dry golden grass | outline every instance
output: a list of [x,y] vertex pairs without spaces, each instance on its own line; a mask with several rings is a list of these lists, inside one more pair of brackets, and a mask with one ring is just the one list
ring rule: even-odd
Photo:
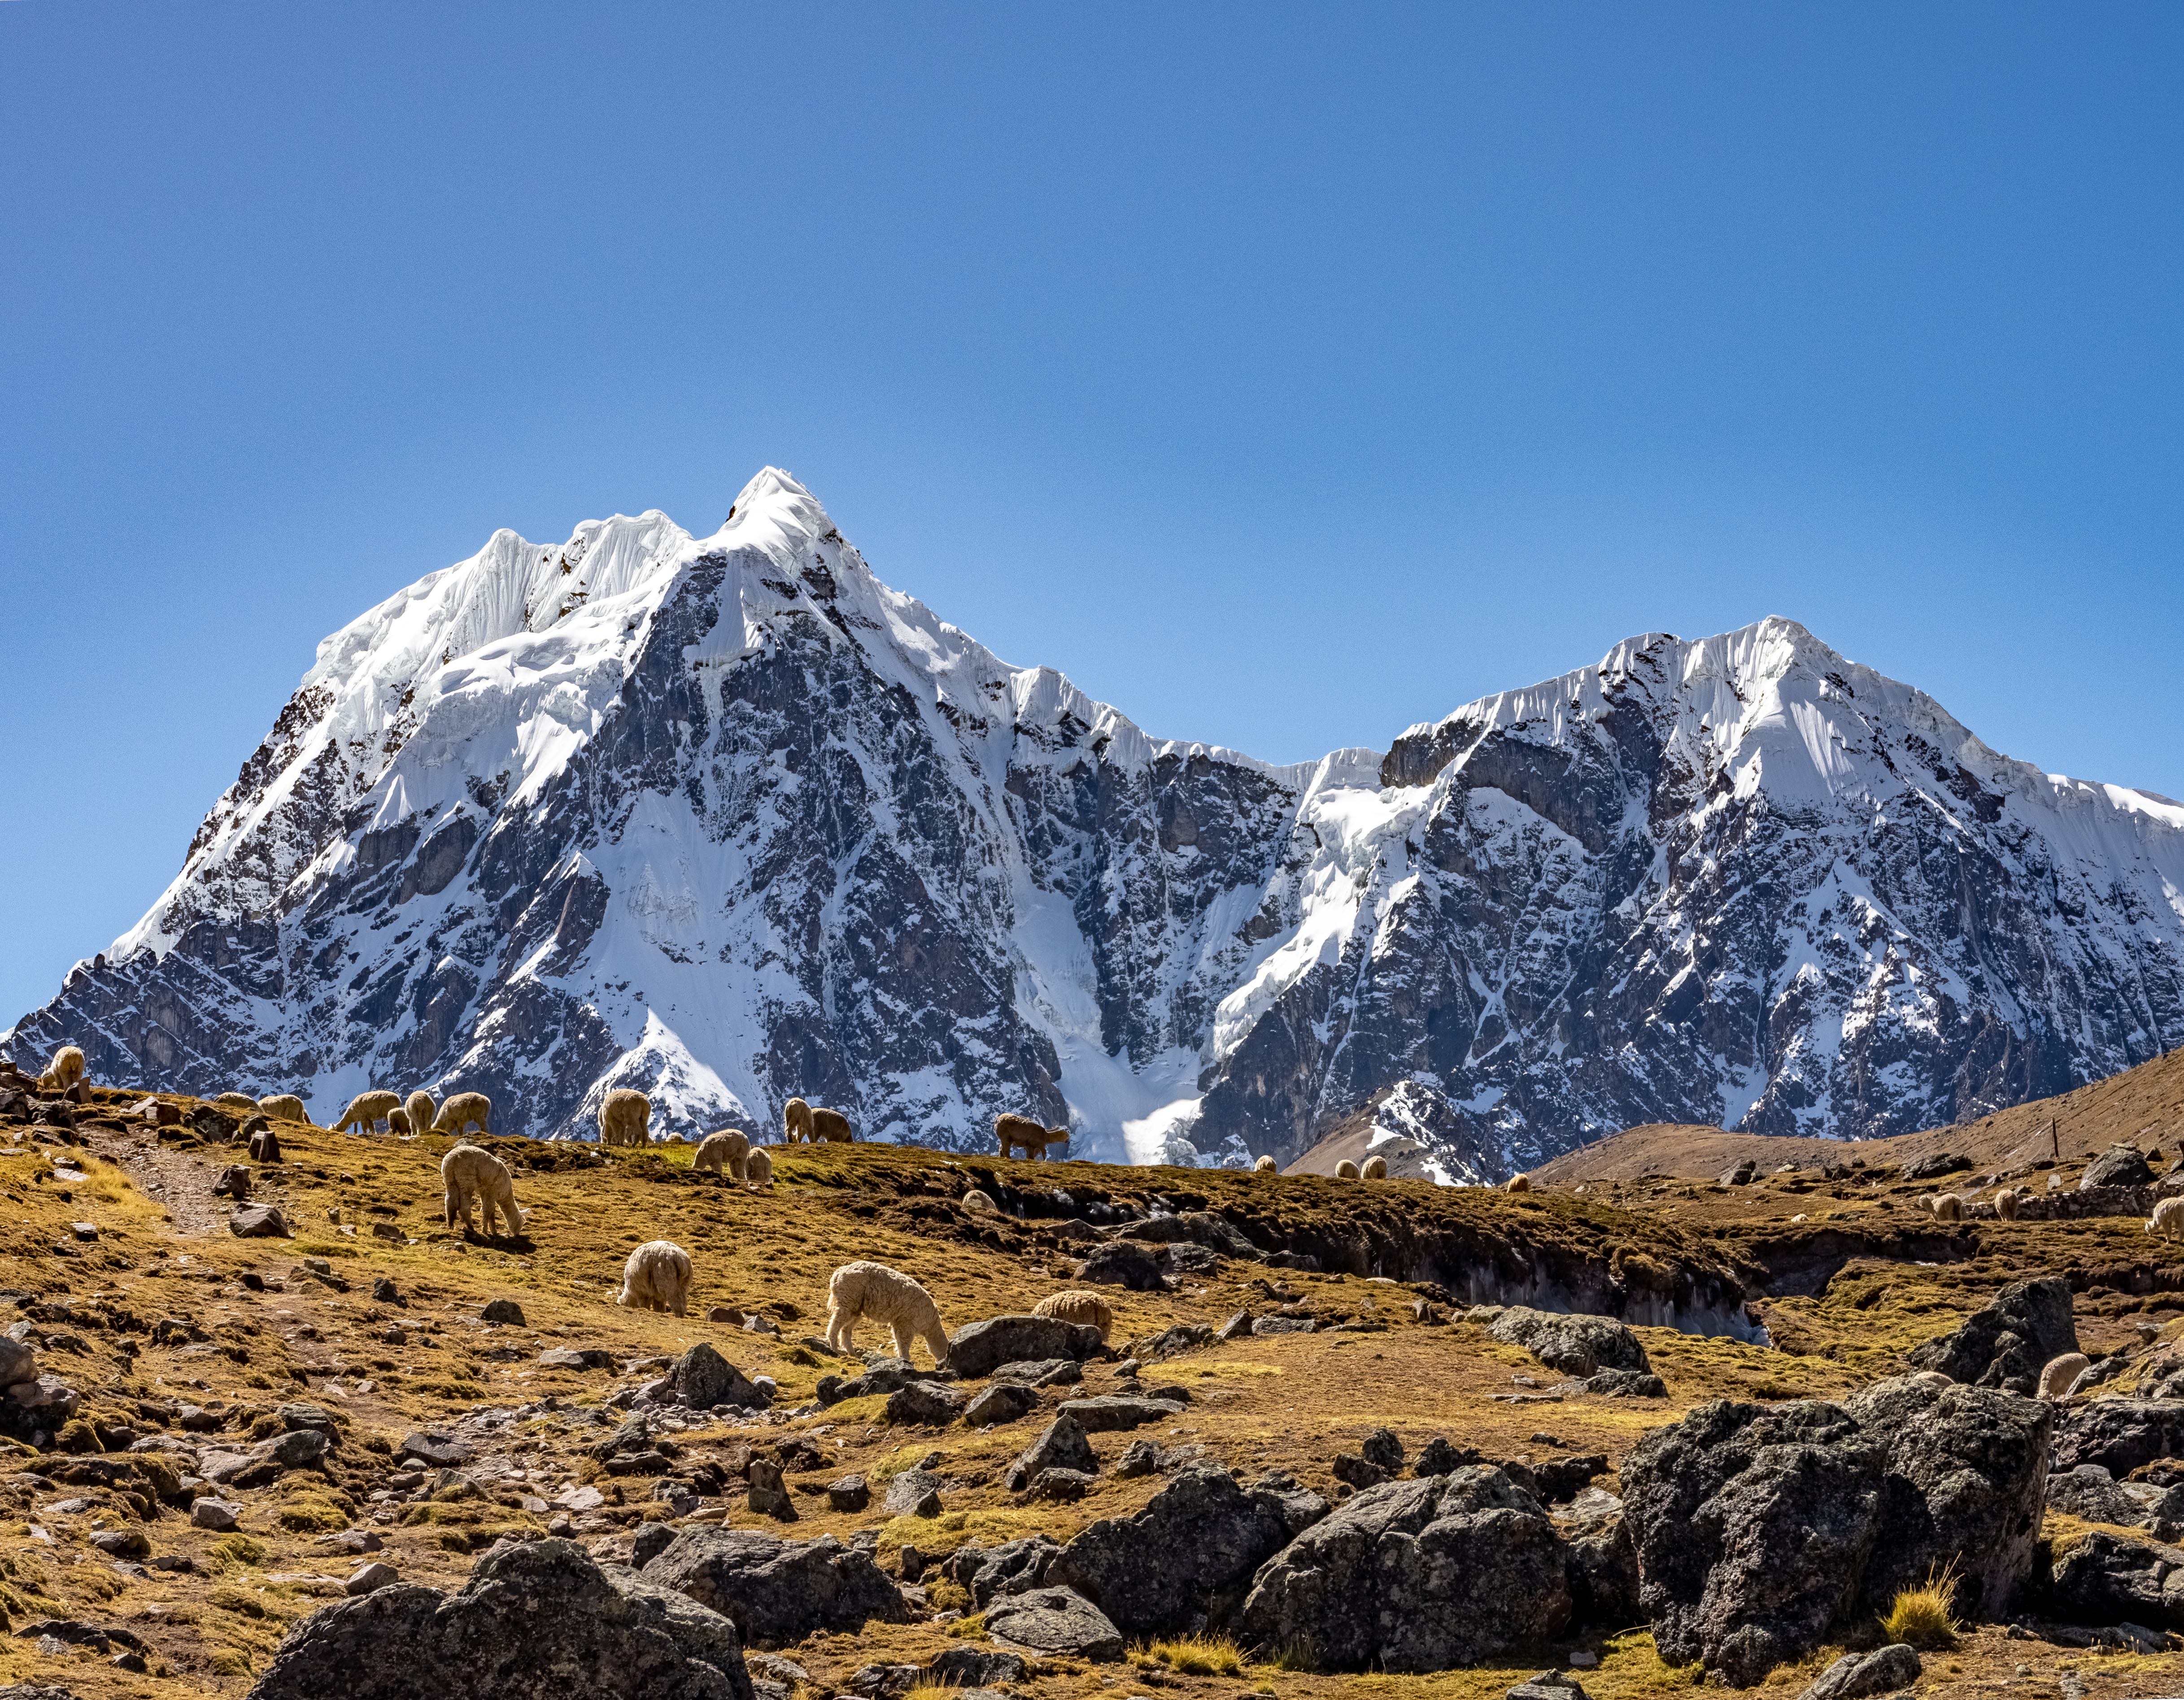
[[1883,1633],[1891,1642],[1904,1642],[1920,1651],[1944,1650],[1956,1646],[1959,1627],[1951,1610],[1958,1583],[1953,1564],[1930,1575],[1922,1585],[1898,1591],[1880,1623]]

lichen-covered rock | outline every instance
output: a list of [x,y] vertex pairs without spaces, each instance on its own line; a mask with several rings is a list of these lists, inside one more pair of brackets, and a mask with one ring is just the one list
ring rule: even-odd
[[2099,1465],[2118,1478],[2161,1458],[2184,1458],[2184,1400],[2097,1398],[2063,1408],[2057,1416],[2053,1464],[2057,1473],[2070,1471],[2086,1464]]
[[1568,1623],[1571,1608],[1566,1552],[1544,1509],[1497,1469],[1472,1466],[1444,1476],[1393,1482],[1363,1492],[1301,1535],[1262,1568],[1238,1618],[1238,1636],[1266,1654],[1301,1653],[1327,1669],[1435,1670],[1474,1664],[1521,1644],[1553,1640]]
[[1003,1365],[1029,1360],[1083,1359],[1099,1356],[1104,1348],[1097,1327],[1037,1315],[1011,1314],[993,1317],[967,1325],[950,1336],[947,1366],[961,1378],[975,1379],[990,1375]]
[[2049,1612],[2067,1622],[2095,1625],[2126,1622],[2184,1629],[2184,1549],[2157,1542],[2133,1541],[2097,1529],[2056,1556],[2051,1569],[2046,1604]]
[[986,1631],[994,1640],[1050,1657],[1074,1657],[1098,1664],[1120,1659],[1124,1642],[1113,1625],[1091,1603],[1066,1587],[1045,1587],[1003,1597],[985,1610]]
[[1228,1470],[1210,1464],[1184,1468],[1133,1516],[1095,1521],[1068,1543],[1048,1575],[1053,1581],[1075,1589],[1100,1607],[1119,1630],[1130,1636],[1197,1632],[1229,1620],[1260,1565],[1327,1512],[1326,1502],[1315,1495],[1241,1487]]
[[1914,1648],[1899,1642],[1867,1652],[1849,1653],[1837,1659],[1798,1697],[1798,1700],[1864,1700],[1869,1697],[1909,1688],[1921,1675],[1921,1662]]
[[1604,1370],[1650,1371],[1652,1367],[1637,1335],[1626,1325],[1607,1317],[1540,1311],[1523,1305],[1505,1308],[1489,1326],[1490,1336],[1500,1342],[1521,1347],[1550,1368],[1569,1376],[1589,1377]]
[[1167,1286],[1156,1255],[1148,1247],[1130,1240],[1117,1239],[1093,1248],[1078,1271],[1078,1280],[1091,1283],[1118,1285],[1132,1292],[1162,1292]]
[[1131,1430],[1148,1423],[1172,1420],[1184,1413],[1184,1405],[1172,1400],[1121,1394],[1109,1394],[1067,1400],[1059,1407],[1059,1415],[1072,1418],[1088,1432],[1104,1432]]
[[684,1530],[641,1571],[646,1581],[678,1592],[733,1619],[746,1641],[771,1647],[788,1644],[822,1630],[855,1632],[868,1620],[902,1621],[908,1609],[898,1586],[880,1572],[869,1554],[827,1536],[796,1543],[760,1531],[706,1525]]
[[736,1628],[725,1618],[616,1567],[601,1565],[571,1542],[548,1541],[516,1545],[481,1558],[464,1588],[453,1595],[416,1585],[393,1584],[323,1608],[293,1627],[250,1694],[253,1700],[445,1700],[458,1693],[469,1700],[752,1700]]
[[1883,1447],[1880,1530],[1864,1575],[1863,1597],[1874,1613],[1884,1613],[1896,1593],[1946,1569],[1957,1576],[1957,1612],[1973,1619],[2000,1616],[2032,1571],[2043,1506],[2053,1407],[2043,1401],[1997,1389],[1942,1384],[1929,1375],[1911,1375],[1879,1382],[1847,1400],[1844,1408]]
[[1700,1661],[1733,1686],[1751,1686],[1780,1664],[1811,1653],[1842,1621],[1857,1594],[1881,1522],[1881,1447],[1843,1409],[1819,1401],[1797,1401],[1769,1407],[1716,1401],[1695,1408],[1682,1422],[1646,1433],[1625,1459],[1620,1473],[1625,1518],[1640,1560],[1641,1603],[1663,1658],[1678,1664]]
[[2042,1369],[2056,1357],[2079,1350],[2069,1285],[2064,1279],[2051,1276],[2011,1284],[1955,1331],[1915,1347],[1908,1356],[1914,1368],[1936,1371],[1957,1381],[2002,1388],[2020,1394],[2036,1393]]
[[771,1406],[771,1395],[709,1344],[701,1342],[685,1351],[669,1369],[662,1392],[693,1410],[709,1410],[723,1406],[762,1410]]
[[1039,1397],[1030,1386],[1017,1381],[997,1381],[972,1398],[962,1411],[962,1419],[970,1427],[979,1428],[1018,1421],[1038,1408]]
[[1045,1470],[1058,1468],[1093,1474],[1098,1465],[1084,1425],[1065,1408],[1005,1471],[1005,1483],[1011,1491],[1022,1491]]
[[2112,1147],[2088,1163],[2080,1179],[2081,1191],[2101,1187],[2144,1187],[2153,1186],[2155,1178],[2148,1163],[2135,1147],[2119,1144]]
[[969,1592],[975,1608],[982,1609],[995,1598],[1007,1594],[1023,1592],[1045,1586],[1049,1569],[1062,1549],[1050,1536],[1041,1534],[1017,1539],[989,1549],[967,1544],[942,1562],[942,1574]]
[[961,1414],[968,1403],[968,1394],[942,1382],[922,1380],[906,1381],[889,1395],[883,1414],[890,1424],[934,1426],[948,1424]]

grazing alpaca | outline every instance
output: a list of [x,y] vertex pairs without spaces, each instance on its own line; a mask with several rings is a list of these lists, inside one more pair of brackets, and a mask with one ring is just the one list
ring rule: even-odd
[[914,1341],[922,1339],[938,1366],[944,1366],[950,1345],[931,1296],[916,1280],[878,1263],[860,1260],[836,1269],[828,1284],[829,1311],[825,1331],[827,1342],[845,1354],[852,1351],[852,1329],[856,1321],[866,1319],[891,1327],[898,1356],[908,1362]]

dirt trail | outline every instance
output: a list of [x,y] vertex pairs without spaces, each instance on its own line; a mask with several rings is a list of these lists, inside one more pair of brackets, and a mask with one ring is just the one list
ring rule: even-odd
[[155,1140],[94,1126],[86,1131],[86,1147],[98,1157],[125,1168],[135,1185],[167,1210],[176,1237],[201,1238],[226,1229],[227,1203],[213,1192],[213,1181],[225,1164],[210,1162],[192,1152],[164,1147]]

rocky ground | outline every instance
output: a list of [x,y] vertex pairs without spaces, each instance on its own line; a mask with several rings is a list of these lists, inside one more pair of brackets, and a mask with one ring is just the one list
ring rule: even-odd
[[[279,1149],[252,1160],[239,1117],[194,1099],[89,1091],[73,1105],[0,1084],[0,1679],[81,1696],[549,1694],[557,1666],[601,1695],[902,1693],[918,1683],[1034,1696],[1493,1696],[1552,1672],[1525,1700],[1647,1695],[1716,1677],[1788,1697],[1830,1673],[1824,1692],[2164,1694],[2183,1690],[2184,1381],[2184,1257],[2142,1229],[2146,1209],[2184,1181],[2105,1154],[2013,1172],[1950,1168],[1910,1180],[1844,1146],[1831,1165],[1574,1181],[1522,1195],[1391,1182],[989,1161],[882,1146],[780,1151],[768,1194],[692,1175],[688,1153],[493,1141],[529,1215],[521,1238],[485,1239],[444,1225],[437,1164],[451,1142],[274,1125]],[[955,1336],[951,1371],[898,1363],[868,1324],[847,1358],[821,1340],[829,1271],[865,1256],[916,1275]],[[1897,1589],[1946,1565],[1965,1626],[1953,1647],[1887,1653],[1876,1619]],[[690,1315],[638,1314],[613,1303],[628,1250],[662,1236],[687,1248],[697,1271]],[[1115,1307],[1110,1343],[1021,1316],[1048,1292],[1093,1281]],[[2031,1380],[2063,1349],[2087,1356],[2078,1392],[2042,1401]],[[1973,1200],[1965,1220],[1940,1221],[1918,1202],[1944,1187]],[[2035,1214],[2001,1221],[1986,1200],[2013,1178]]]

